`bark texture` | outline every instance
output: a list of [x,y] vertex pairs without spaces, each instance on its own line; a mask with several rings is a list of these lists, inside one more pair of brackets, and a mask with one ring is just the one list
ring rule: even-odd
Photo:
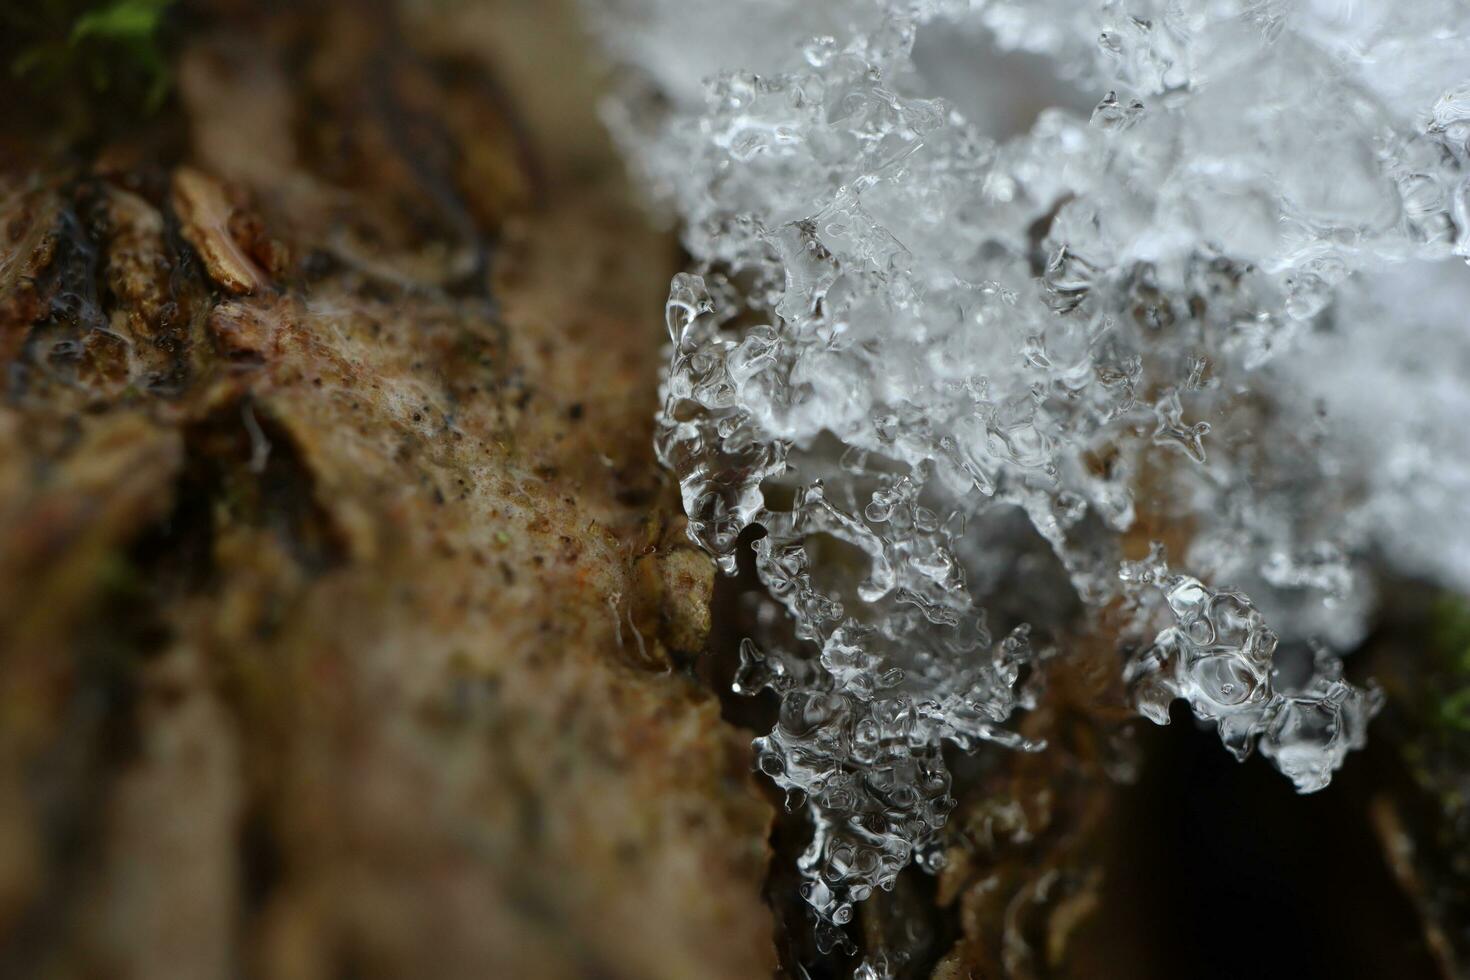
[[[1214,930],[1287,886],[1277,935],[1331,935],[1332,976],[1461,976],[1467,956],[1466,693],[1470,617],[1426,671],[1423,611],[1396,597],[1405,619],[1369,646],[1392,703],[1376,741],[1327,798],[1297,801],[1259,763],[1190,779],[1188,767],[1220,757],[1212,735],[1181,756],[1185,732],[1136,735],[1113,644],[1060,636],[1039,706],[1017,721],[1047,752],[952,754],[957,801],[938,874],[911,869],[859,908],[856,950],[818,951],[795,867],[811,829],[752,780],[749,738],[775,721],[771,699],[726,698],[754,575],[727,582],[712,610],[713,566],[686,543],[676,494],[651,455],[663,298],[682,257],[635,203],[593,114],[599,90],[568,3],[534,0],[266,3],[205,0],[182,5],[173,99],[160,115],[77,144],[74,112],[53,116],[1,82],[0,305],[0,977],[327,980],[354,978],[734,978],[851,976],[863,958],[904,978],[1150,977],[1235,975],[1238,947]],[[1181,554],[1191,528],[1152,516],[1145,492],[1131,554],[1160,539]],[[1245,786],[1254,809],[1190,795]],[[1190,874],[1200,854],[1222,855],[1216,880]]]
[[[224,3],[196,17],[178,63],[178,101],[159,121],[83,157],[58,153],[45,132],[6,127],[0,199],[0,975],[72,977],[753,977],[775,968],[771,916],[761,897],[772,811],[750,779],[748,738],[721,721],[717,701],[675,665],[705,643],[712,567],[683,542],[674,498],[650,455],[661,295],[677,259],[672,241],[640,218],[599,135],[571,21],[536,4],[426,5],[419,16],[363,3],[256,10]],[[542,90],[527,65],[556,58],[558,85]]]

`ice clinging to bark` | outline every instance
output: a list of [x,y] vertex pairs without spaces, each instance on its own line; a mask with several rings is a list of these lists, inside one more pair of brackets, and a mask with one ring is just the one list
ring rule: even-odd
[[[1363,738],[1381,697],[1342,680],[1340,658],[1365,636],[1381,573],[1470,588],[1470,466],[1462,426],[1470,410],[1470,336],[1463,319],[1470,292],[1470,107],[1464,63],[1470,18],[1454,3],[1320,2],[851,0],[819,4],[709,0],[587,0],[608,49],[628,70],[607,117],[653,197],[677,215],[694,268],[674,278],[668,305],[671,352],[657,439],[660,456],[680,479],[692,536],[731,572],[742,532],[758,525],[754,566],[781,613],[745,648],[738,689],[779,693],[780,724],[757,742],[758,766],[809,811],[816,833],[802,863],[808,901],[831,930],[911,860],[932,864],[951,799],[944,744],[1040,750],[1005,726],[1077,636],[1108,634],[1141,713],[1160,723],[1180,698],[1242,759],[1254,745],[1302,791],[1320,790]],[[1139,557],[1154,536],[1167,539],[1169,556]]]

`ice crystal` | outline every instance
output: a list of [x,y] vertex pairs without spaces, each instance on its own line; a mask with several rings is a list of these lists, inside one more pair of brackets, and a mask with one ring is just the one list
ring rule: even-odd
[[1225,747],[1239,759],[1245,760],[1258,736],[1263,753],[1305,793],[1325,787],[1349,750],[1364,745],[1366,724],[1379,707],[1382,693],[1376,688],[1358,689],[1341,680],[1341,660],[1317,646],[1304,683],[1291,687],[1282,683],[1276,668],[1277,637],[1244,593],[1210,588],[1191,576],[1171,574],[1157,548],[1146,561],[1124,562],[1119,577],[1137,595],[1147,588],[1156,589],[1170,623],[1128,664],[1125,675],[1134,685],[1140,713],[1161,724],[1168,724],[1169,705],[1176,699],[1186,699],[1198,719],[1214,722]]
[[[802,863],[808,900],[830,929],[913,859],[931,864],[952,798],[943,745],[1038,749],[1006,725],[1069,638],[1123,619],[1119,661],[1143,715],[1162,723],[1180,698],[1241,758],[1255,746],[1303,792],[1322,788],[1363,736],[1380,696],[1342,681],[1340,655],[1362,640],[1383,570],[1470,588],[1470,471],[1463,426],[1470,413],[1470,344],[1463,322],[1470,280],[1470,86],[1463,73],[1470,14],[1455,4],[1310,0],[846,0],[817,4],[755,0],[587,0],[595,23],[626,76],[607,118],[652,194],[677,215],[694,270],[674,278],[667,308],[671,350],[657,448],[680,481],[692,537],[732,572],[743,533],[756,526],[755,569],[784,614],[743,651],[739,690],[778,692],[780,724],[757,742],[758,767],[809,811],[816,832]],[[1125,560],[1151,535],[1168,539],[1172,557]]]

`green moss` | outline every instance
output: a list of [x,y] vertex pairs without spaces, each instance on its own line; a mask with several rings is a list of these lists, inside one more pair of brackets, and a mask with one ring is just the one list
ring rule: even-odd
[[41,111],[51,114],[60,113],[66,122],[88,134],[153,113],[164,103],[172,87],[169,34],[170,15],[178,0],[32,0],[25,3],[0,3],[0,54],[12,77]]
[[1435,718],[1444,728],[1461,733],[1470,733],[1470,600],[1459,596],[1443,596],[1435,603],[1430,638],[1437,671],[1445,680],[1438,687],[1444,692],[1437,700]]
[[121,551],[111,551],[102,557],[97,568],[97,581],[100,592],[107,596],[127,600],[135,599],[146,592],[141,572],[126,553]]

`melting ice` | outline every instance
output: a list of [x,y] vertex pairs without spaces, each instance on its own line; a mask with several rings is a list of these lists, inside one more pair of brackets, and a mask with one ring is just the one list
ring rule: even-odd
[[1374,579],[1393,573],[1470,590],[1470,269],[1470,12],[1461,3],[1381,0],[841,0],[587,0],[624,80],[607,116],[637,173],[678,219],[693,266],[672,282],[667,311],[670,347],[657,450],[680,480],[692,536],[731,572],[742,531],[757,525],[755,568],[781,613],[743,650],[738,689],[777,691],[780,722],[756,743],[758,767],[808,809],[816,833],[802,861],[806,899],[830,928],[913,860],[932,864],[952,798],[942,745],[1040,750],[1005,725],[1072,638],[1107,629],[1140,713],[1161,723],[1179,698],[1241,759],[1256,747],[1302,791],[1319,790],[1363,739],[1380,695],[1342,681],[1340,656],[1361,641],[1374,610]]

